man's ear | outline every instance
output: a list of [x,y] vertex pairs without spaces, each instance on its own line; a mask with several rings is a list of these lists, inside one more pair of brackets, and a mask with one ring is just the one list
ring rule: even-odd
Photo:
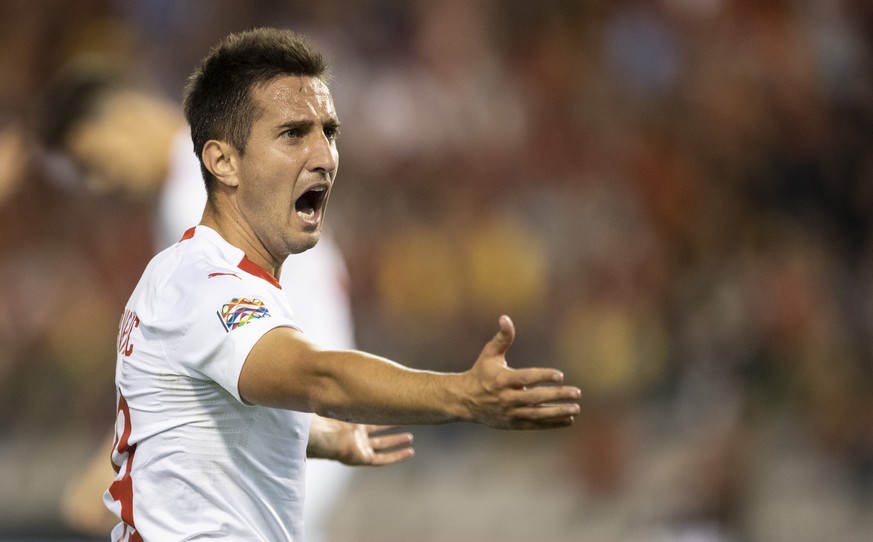
[[217,140],[208,140],[203,148],[202,155],[203,162],[205,166],[219,182],[228,186],[237,186],[238,182],[237,173],[237,154],[232,146],[225,142]]

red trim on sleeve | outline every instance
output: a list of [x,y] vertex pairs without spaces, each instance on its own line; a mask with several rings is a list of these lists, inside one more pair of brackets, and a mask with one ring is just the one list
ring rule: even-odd
[[271,274],[250,260],[244,255],[238,266],[241,270],[265,280],[277,288],[282,289],[282,287],[275,277]]

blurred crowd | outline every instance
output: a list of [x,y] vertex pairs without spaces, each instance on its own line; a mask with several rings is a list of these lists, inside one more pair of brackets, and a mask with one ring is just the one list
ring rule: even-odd
[[[0,10],[0,441],[71,431],[83,440],[101,435],[112,422],[115,331],[123,303],[153,250],[147,225],[151,202],[82,194],[69,170],[35,144],[31,129],[41,87],[63,65],[84,54],[112,54],[148,73],[167,95],[180,100],[184,79],[211,44],[228,32],[260,25],[288,26],[311,36],[334,65],[332,88],[343,127],[339,143],[342,164],[327,219],[348,261],[358,343],[362,348],[422,367],[461,371],[469,365],[504,311],[514,317],[520,333],[509,360],[522,365],[555,364],[583,391],[583,416],[560,437],[562,471],[585,502],[614,502],[664,463],[679,465],[658,486],[669,506],[661,521],[709,526],[724,540],[790,540],[791,525],[817,541],[825,531],[847,541],[873,522],[873,32],[873,4],[864,0],[636,0],[260,1],[82,0],[77,2],[1,0]],[[802,465],[809,486],[788,484],[778,474],[785,465]]]

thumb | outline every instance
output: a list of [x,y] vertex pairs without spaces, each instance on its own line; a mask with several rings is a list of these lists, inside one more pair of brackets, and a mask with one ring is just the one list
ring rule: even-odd
[[494,356],[502,356],[507,352],[515,337],[515,328],[511,319],[506,315],[502,315],[499,320],[499,330],[495,336],[487,343],[483,351],[483,355]]

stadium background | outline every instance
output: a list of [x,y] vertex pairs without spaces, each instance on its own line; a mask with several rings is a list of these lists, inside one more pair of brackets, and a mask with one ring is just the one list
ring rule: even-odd
[[68,190],[61,173],[33,147],[28,130],[39,91],[55,69],[78,54],[110,50],[151,75],[168,95],[179,99],[184,78],[215,41],[228,32],[258,25],[288,26],[312,36],[334,64],[333,94],[343,123],[341,170],[328,217],[350,265],[358,343],[365,349],[427,368],[463,370],[492,333],[500,311],[512,314],[520,332],[510,360],[520,364],[554,363],[584,390],[584,413],[570,431],[516,435],[467,426],[416,429],[418,457],[402,466],[359,472],[337,505],[334,538],[340,541],[772,541],[867,540],[873,527],[873,83],[873,4],[863,0],[556,0],[340,1],[1,0],[0,10],[0,538],[62,539],[68,536],[56,513],[60,490],[112,423],[114,336],[121,308],[151,251],[145,206],[109,196],[95,199]]

